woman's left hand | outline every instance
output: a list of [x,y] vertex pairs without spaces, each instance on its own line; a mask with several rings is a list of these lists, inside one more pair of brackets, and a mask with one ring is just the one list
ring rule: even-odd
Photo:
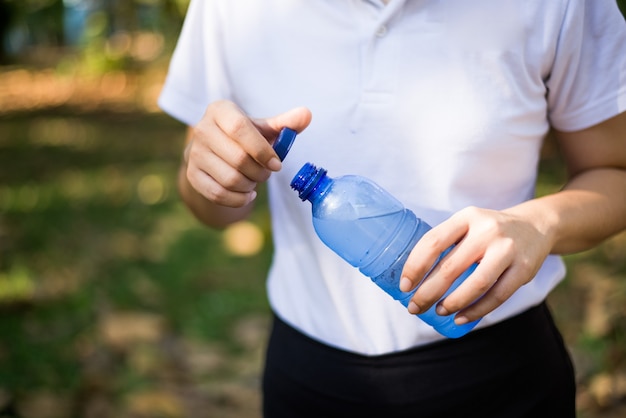
[[[545,231],[549,230],[546,220],[530,218],[524,215],[523,204],[510,210],[499,211],[469,207],[462,210],[431,230],[416,244],[404,266],[400,287],[401,291],[408,291],[419,285],[408,307],[409,311],[414,314],[423,313],[441,298],[457,277],[474,263],[479,263],[474,272],[454,291],[438,304],[437,312],[440,316],[457,312],[455,322],[460,325],[481,318],[502,304],[519,288],[532,280],[553,247],[551,240]],[[440,254],[453,245],[453,249],[428,273]]]

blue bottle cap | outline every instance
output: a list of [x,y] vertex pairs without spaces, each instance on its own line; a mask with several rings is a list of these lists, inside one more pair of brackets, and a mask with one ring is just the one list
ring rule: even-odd
[[280,132],[278,136],[273,145],[273,148],[281,161],[283,161],[290,149],[295,139],[296,135],[296,131],[289,128],[285,127]]

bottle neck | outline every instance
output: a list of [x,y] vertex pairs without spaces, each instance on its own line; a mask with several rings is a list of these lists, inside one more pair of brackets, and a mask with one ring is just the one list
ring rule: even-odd
[[302,201],[308,200],[312,202],[321,196],[325,190],[329,187],[333,180],[327,176],[327,171],[323,168],[318,168],[310,163],[306,163],[295,176],[290,184],[292,188],[298,192]]

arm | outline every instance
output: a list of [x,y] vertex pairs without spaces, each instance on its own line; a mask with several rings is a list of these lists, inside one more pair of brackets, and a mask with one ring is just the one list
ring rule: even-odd
[[304,130],[311,120],[310,110],[303,108],[296,108],[274,117],[261,119],[251,119],[232,102],[221,101],[209,105],[200,123],[188,131],[183,159],[179,172],[178,181],[179,192],[184,202],[199,220],[209,226],[219,228],[243,219],[251,212],[256,194],[255,189],[258,183],[266,181],[272,172],[280,170],[281,163],[270,145],[283,127],[287,126],[298,131]]
[[[555,196],[553,209],[561,214],[563,224],[574,228],[558,228],[552,252],[560,254],[576,252],[588,249],[614,234],[626,229],[626,112],[597,126],[581,131],[568,133],[556,131],[556,137],[564,154],[570,176],[570,180],[561,193]],[[576,202],[580,204],[567,206],[567,200]]]
[[401,289],[406,292],[417,284],[442,251],[456,243],[456,247],[441,261],[415,293],[408,311],[414,313],[423,312],[439,299],[454,280],[475,261],[480,263],[472,275],[438,306],[438,313],[443,314],[460,311],[455,318],[458,324],[480,318],[498,307],[520,287],[532,280],[549,253],[562,254],[586,250],[626,228],[626,112],[585,130],[574,132],[556,132],[556,138],[562,150],[568,168],[569,180],[560,192],[528,201],[502,211],[468,208],[461,211],[427,233],[413,250],[404,268]]

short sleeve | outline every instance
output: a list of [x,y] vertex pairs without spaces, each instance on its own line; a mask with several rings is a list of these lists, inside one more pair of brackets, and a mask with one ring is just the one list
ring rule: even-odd
[[167,76],[158,101],[159,106],[167,113],[192,127],[199,122],[208,104],[216,100],[230,98],[230,86],[226,74],[221,43],[220,18],[215,2],[211,0],[191,0],[177,44],[171,59]]
[[547,81],[549,116],[552,125],[557,129],[564,131],[574,131],[584,129],[601,122],[626,110],[626,23],[618,8],[615,0],[570,0],[565,12],[554,61]]

